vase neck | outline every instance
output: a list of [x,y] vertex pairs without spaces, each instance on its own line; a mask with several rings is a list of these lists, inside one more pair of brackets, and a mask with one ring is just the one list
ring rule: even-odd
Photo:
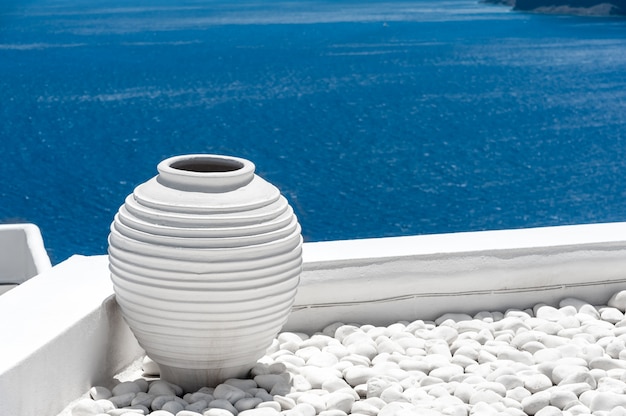
[[168,187],[183,191],[200,192],[229,192],[244,186],[251,182],[254,177],[255,165],[247,160],[235,157],[206,154],[194,154],[171,157],[160,162],[157,167],[158,172],[157,181]]

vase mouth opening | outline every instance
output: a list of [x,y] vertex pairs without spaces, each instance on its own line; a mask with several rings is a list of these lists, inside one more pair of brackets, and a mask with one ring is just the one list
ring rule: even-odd
[[161,162],[157,167],[159,173],[157,180],[163,184],[176,189],[187,191],[210,192],[224,192],[233,190],[249,184],[254,177],[255,165],[250,161],[240,158],[228,156],[205,154],[191,154],[171,157]]
[[207,156],[205,157],[187,158],[173,161],[168,165],[174,169],[191,172],[206,173],[214,173],[233,172],[244,168],[245,164],[241,161],[233,158],[228,158]]

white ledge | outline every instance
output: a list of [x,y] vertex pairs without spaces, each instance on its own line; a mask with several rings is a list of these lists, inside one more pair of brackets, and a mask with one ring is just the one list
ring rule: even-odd
[[51,263],[44,246],[43,240],[39,229],[35,224],[6,224],[0,225],[0,284],[4,285],[9,284],[20,284],[32,277],[41,273],[51,268]]
[[304,261],[308,264],[323,263],[327,265],[333,262],[361,260],[375,261],[390,258],[424,255],[498,251],[529,249],[538,249],[561,246],[616,243],[620,244],[626,241],[626,222],[612,223],[573,225],[506,230],[483,231],[396,237],[305,243]]
[[604,303],[614,291],[626,286],[626,223],[599,224],[521,229],[314,243],[306,244],[304,270],[295,306],[285,329],[312,331],[337,320],[385,325],[399,320],[433,319],[447,312],[475,313],[481,310],[505,310],[509,308],[524,308],[540,302],[555,304],[564,297],[578,297],[594,303]]
[[[304,270],[293,310],[284,329],[311,332],[335,321],[380,324],[388,324],[400,320],[433,319],[447,312],[475,313],[480,310],[505,310],[509,308],[526,308],[540,302],[555,304],[564,297],[576,297],[598,305],[605,304],[612,293],[626,288],[626,223],[614,223],[543,228],[312,243],[304,244]],[[141,355],[142,351],[119,314],[109,277],[107,256],[73,257],[0,296],[0,333],[5,334],[0,355],[0,414],[21,416],[59,413],[71,401],[85,393],[92,385],[105,383]],[[49,383],[50,376],[63,382]]]

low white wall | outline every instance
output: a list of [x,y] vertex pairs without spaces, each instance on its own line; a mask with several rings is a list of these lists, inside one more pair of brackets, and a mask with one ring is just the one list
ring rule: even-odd
[[473,314],[482,310],[505,310],[509,308],[525,308],[541,302],[554,305],[566,297],[577,297],[595,304],[604,304],[615,291],[626,289],[626,223],[599,224],[461,233],[315,243],[306,245],[304,270],[294,308],[285,329],[312,332],[338,320],[345,322],[387,324],[401,320],[432,320],[447,312],[463,312]]
[[114,375],[143,353],[121,317],[113,296],[113,292],[109,277],[107,256],[74,256],[66,261],[16,287],[0,297],[0,415],[29,416],[56,415],[72,400],[83,394],[92,386],[108,383]]
[[[563,297],[574,296],[596,304],[605,303],[613,292],[626,288],[626,223],[563,227],[313,243],[304,244],[304,269],[294,309],[284,329],[311,332],[335,321],[385,324],[399,320],[432,319],[446,312],[475,312],[481,310],[503,310],[510,307],[525,308],[540,302],[555,303]],[[115,374],[143,354],[121,317],[113,296],[106,256],[74,256],[50,270],[31,279],[0,297],[0,333],[3,337],[0,347],[0,415],[55,415],[95,384],[107,384]]]
[[19,284],[38,274],[39,274],[51,268],[50,260],[45,249],[42,237],[39,228],[33,224],[4,224],[0,226],[0,284]]

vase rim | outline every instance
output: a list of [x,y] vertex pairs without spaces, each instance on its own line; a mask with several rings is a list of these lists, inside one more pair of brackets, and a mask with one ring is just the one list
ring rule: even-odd
[[185,191],[214,192],[228,192],[244,186],[251,182],[254,176],[255,166],[251,161],[239,157],[211,154],[187,154],[170,157],[160,162],[157,166],[159,182],[173,188]]

